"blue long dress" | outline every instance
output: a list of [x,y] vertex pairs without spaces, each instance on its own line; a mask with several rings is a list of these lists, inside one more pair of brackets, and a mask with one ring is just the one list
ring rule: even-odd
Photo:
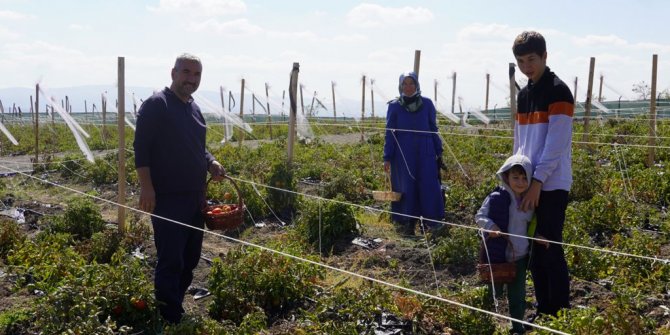
[[[397,222],[405,222],[412,219],[401,214],[438,220],[444,219],[444,202],[441,192],[441,186],[438,179],[438,171],[436,159],[442,155],[442,142],[437,134],[436,113],[435,107],[430,99],[422,97],[422,107],[417,112],[408,112],[397,100],[390,102],[388,108],[383,161],[389,161],[391,166],[391,183],[394,191],[403,193],[400,201],[392,202],[391,209],[394,213],[391,218]],[[433,226],[437,223],[426,221],[426,226]]]

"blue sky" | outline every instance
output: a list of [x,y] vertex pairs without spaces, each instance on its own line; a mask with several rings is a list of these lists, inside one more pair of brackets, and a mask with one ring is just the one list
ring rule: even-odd
[[433,84],[438,81],[438,107],[451,108],[451,72],[458,72],[457,95],[463,99],[464,107],[483,108],[486,72],[492,74],[491,105],[504,105],[507,94],[507,64],[514,61],[510,48],[514,37],[523,30],[534,29],[544,34],[548,42],[549,66],[572,87],[575,76],[579,78],[578,100],[584,101],[590,56],[596,57],[596,78],[603,74],[606,86],[602,92],[608,99],[633,98],[632,85],[642,81],[650,82],[652,53],[659,56],[658,90],[670,89],[670,31],[667,27],[670,2],[659,0],[622,1],[491,1],[479,0],[457,1],[267,1],[235,0],[160,0],[148,1],[0,0],[0,88],[32,86],[39,80],[51,88],[115,83],[117,56],[126,57],[126,85],[159,88],[169,84],[169,72],[176,56],[186,51],[199,55],[205,64],[201,90],[218,91],[219,85],[238,93],[241,78],[245,78],[248,90],[264,95],[264,84],[269,82],[273,94],[279,96],[288,83],[292,62],[301,63],[300,79],[310,96],[314,90],[323,102],[331,100],[330,83],[335,80],[338,97],[360,101],[361,75],[375,79],[375,96],[379,101],[395,97],[398,73],[412,69],[414,50],[421,49],[421,82],[424,95],[433,98]]

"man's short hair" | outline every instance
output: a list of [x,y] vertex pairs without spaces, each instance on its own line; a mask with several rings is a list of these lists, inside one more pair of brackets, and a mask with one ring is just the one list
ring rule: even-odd
[[535,53],[542,57],[546,51],[546,43],[544,37],[539,33],[535,31],[524,31],[515,38],[513,46],[513,54],[516,56],[523,56],[528,54]]
[[188,61],[195,62],[199,64],[201,64],[201,60],[196,56],[188,53],[184,53],[177,57],[175,62],[174,69],[177,69],[180,63],[184,61]]

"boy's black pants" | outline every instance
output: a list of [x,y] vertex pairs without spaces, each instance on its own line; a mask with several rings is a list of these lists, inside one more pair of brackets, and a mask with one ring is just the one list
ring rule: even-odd
[[[538,306],[536,311],[540,314],[556,315],[561,308],[569,308],[570,283],[568,269],[562,245],[550,244],[548,248],[533,241],[530,269],[534,284],[535,294]],[[539,205],[536,209],[537,222],[536,235],[540,235],[551,241],[563,242],[562,236],[565,219],[565,213],[568,202],[568,191],[562,190],[541,191]]]

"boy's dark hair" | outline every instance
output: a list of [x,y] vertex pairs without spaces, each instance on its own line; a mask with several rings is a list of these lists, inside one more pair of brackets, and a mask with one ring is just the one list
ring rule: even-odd
[[526,55],[531,53],[535,53],[540,56],[544,55],[546,51],[546,43],[544,37],[540,33],[533,31],[524,31],[515,38],[513,46],[513,54],[516,56],[521,56]]
[[512,172],[525,176],[526,176],[526,172],[523,166],[516,164],[517,165],[513,165],[511,168],[504,172],[505,176],[509,176]]

